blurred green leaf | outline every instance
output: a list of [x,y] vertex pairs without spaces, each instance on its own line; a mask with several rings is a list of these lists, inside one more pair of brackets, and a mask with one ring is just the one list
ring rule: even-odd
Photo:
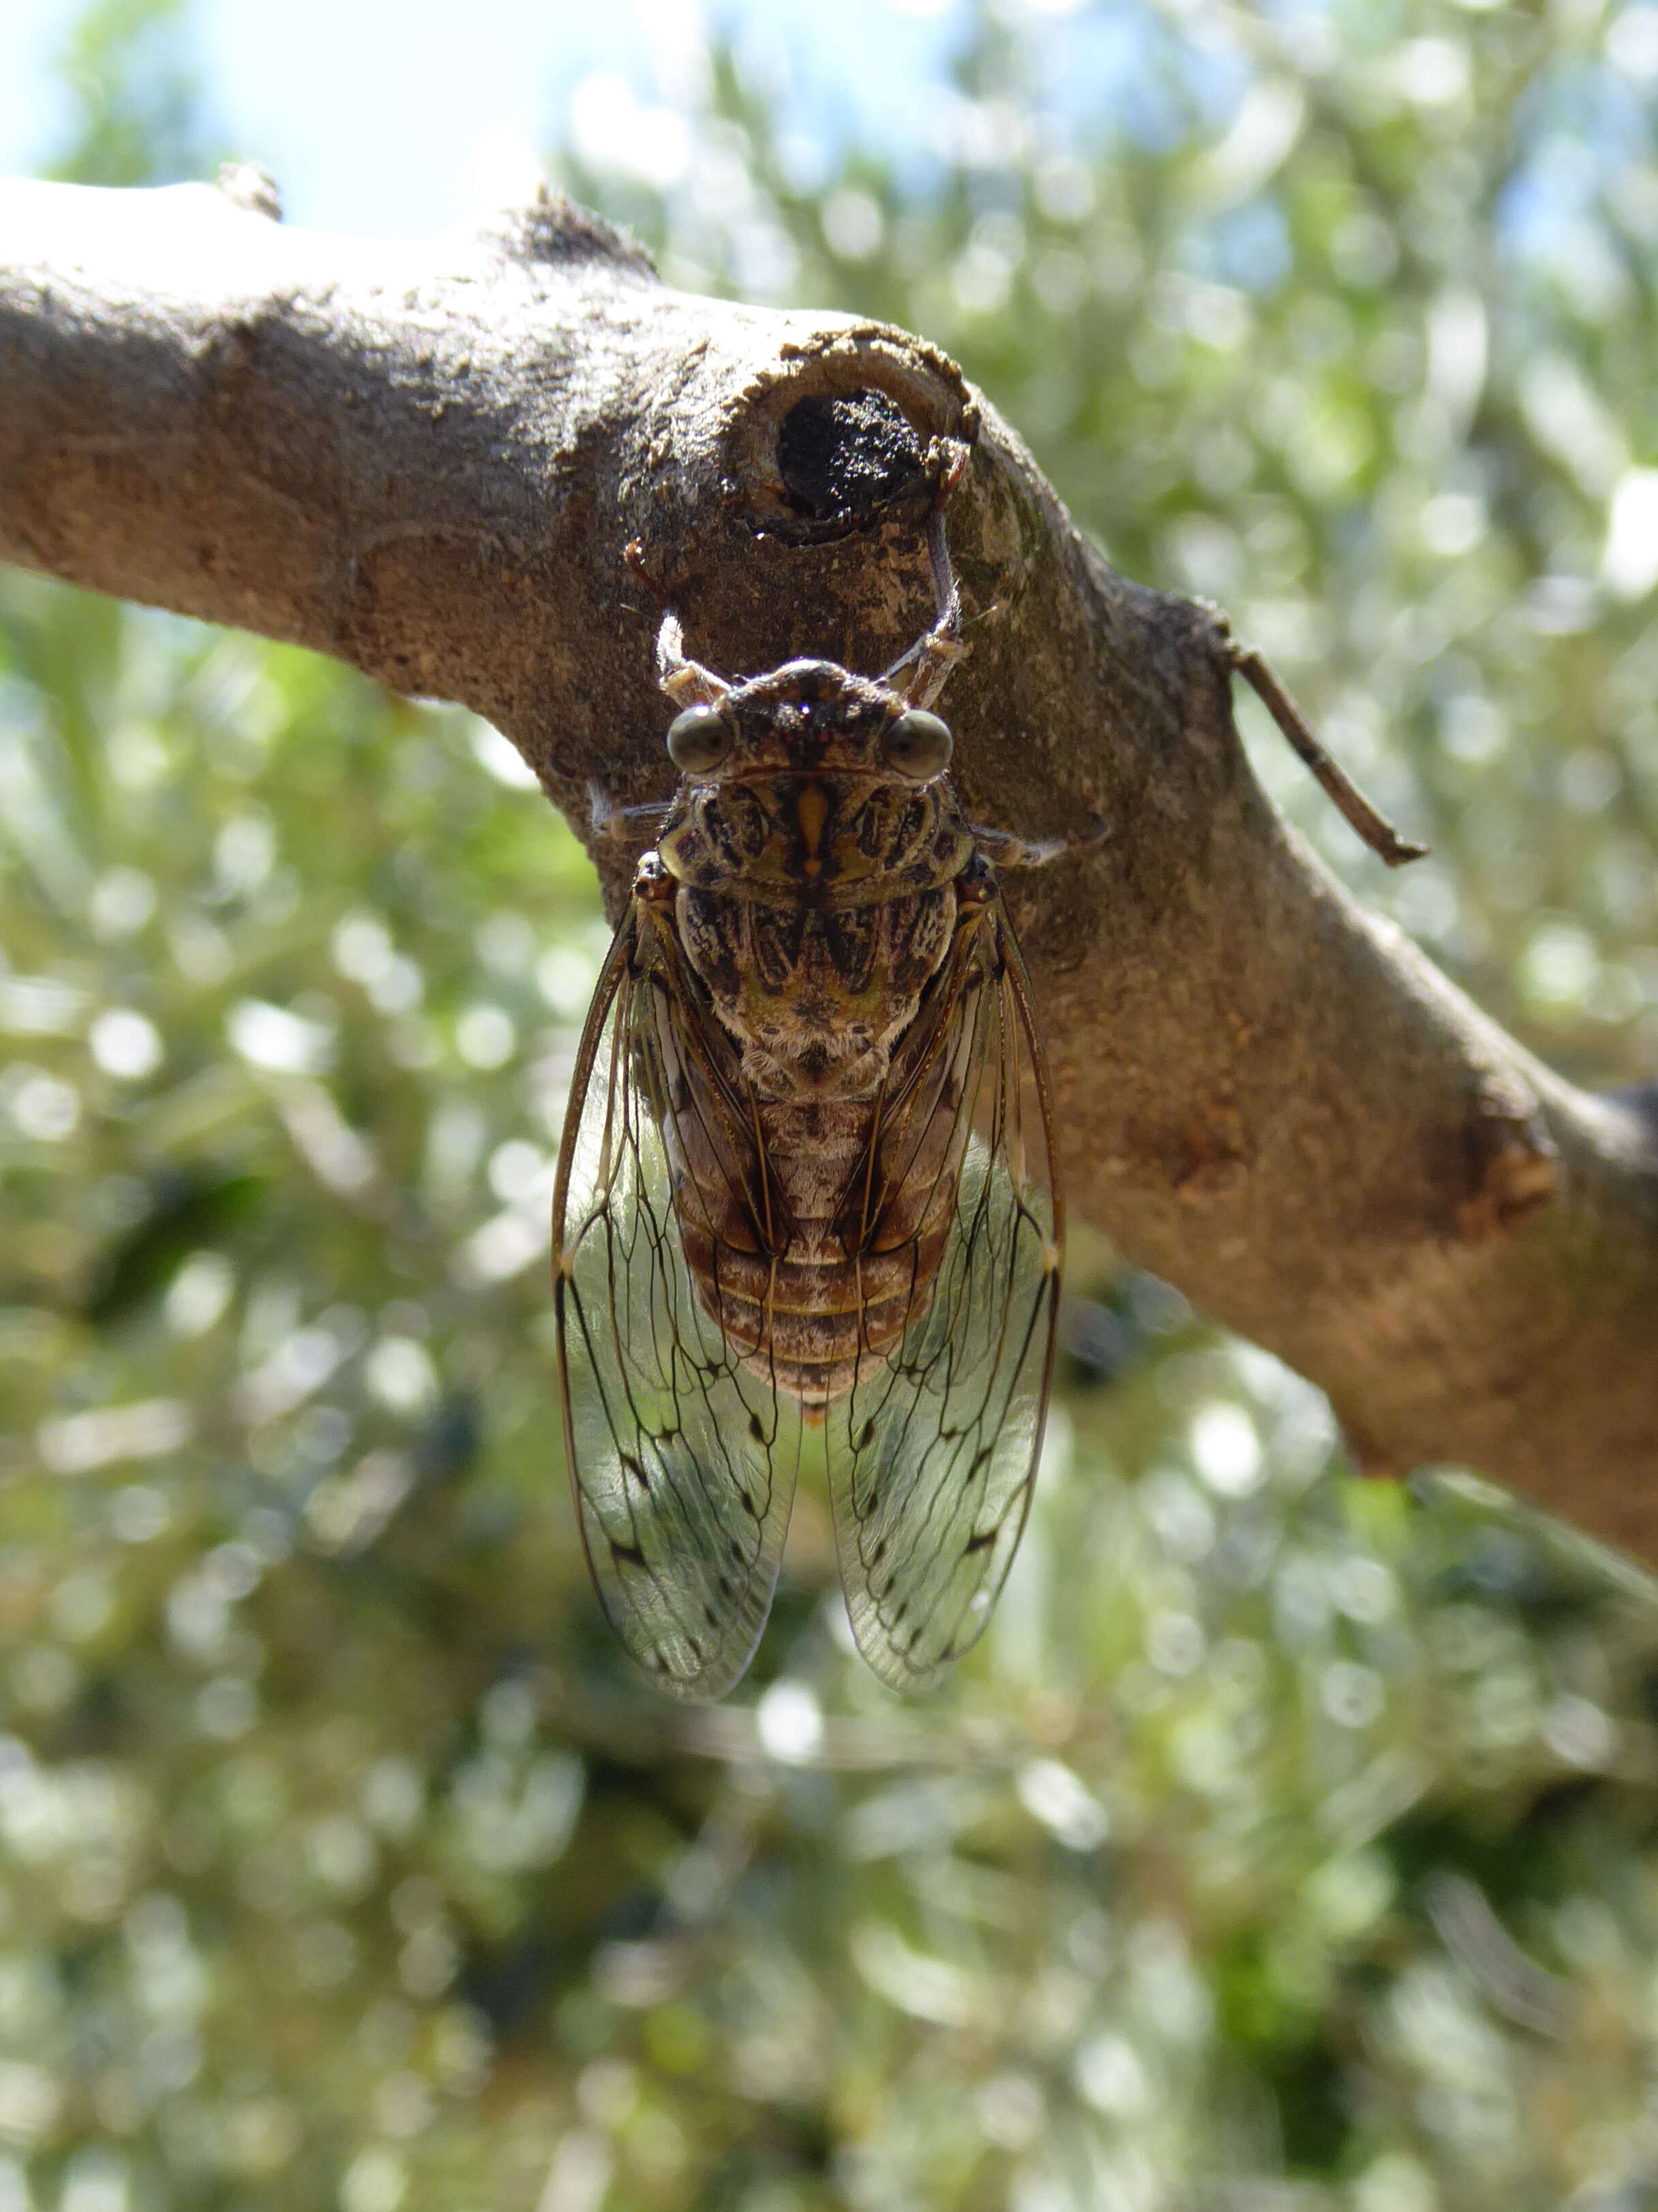
[[63,42],[59,68],[73,106],[67,143],[47,173],[69,182],[107,186],[149,185],[180,181],[200,174],[208,163],[200,124],[201,86],[192,62],[189,0],[92,0],[77,12]]

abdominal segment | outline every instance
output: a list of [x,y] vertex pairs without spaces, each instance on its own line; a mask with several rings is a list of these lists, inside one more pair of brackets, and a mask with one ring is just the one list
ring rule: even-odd
[[732,1116],[732,1093],[695,1056],[677,1057],[666,1131],[679,1241],[699,1301],[747,1369],[810,1407],[823,1408],[883,1364],[926,1313],[954,1221],[967,1134],[959,1041],[922,1017],[901,1042],[877,1097],[859,1100],[775,1101],[749,1095],[750,1127]]
[[878,1157],[877,1105],[865,1101],[847,1106],[762,1107],[777,1211],[770,1239],[756,1235],[753,1218],[722,1182],[677,1192],[683,1246],[701,1301],[749,1369],[809,1407],[824,1407],[871,1375],[927,1310],[954,1211],[957,1161],[943,1175],[927,1169],[873,1209],[865,1203],[872,1152]]

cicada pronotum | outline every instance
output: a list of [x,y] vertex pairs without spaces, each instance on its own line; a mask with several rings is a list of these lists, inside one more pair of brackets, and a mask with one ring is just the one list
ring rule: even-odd
[[629,1651],[660,1686],[682,1698],[717,1698],[743,1674],[768,1615],[803,1449],[824,1455],[846,1601],[858,1646],[879,1676],[901,1689],[926,1685],[979,1637],[1013,1558],[1029,1506],[1052,1370],[1062,1237],[1047,1079],[1028,984],[992,862],[1034,863],[1056,852],[968,824],[950,779],[950,732],[931,708],[963,647],[939,504],[928,529],[938,620],[897,663],[874,679],[811,659],[732,683],[684,656],[678,621],[665,617],[657,649],[662,688],[679,708],[666,743],[683,780],[638,873],[586,1024],[571,1091],[554,1204],[554,1261],[566,1443],[580,1524],[600,1601]]

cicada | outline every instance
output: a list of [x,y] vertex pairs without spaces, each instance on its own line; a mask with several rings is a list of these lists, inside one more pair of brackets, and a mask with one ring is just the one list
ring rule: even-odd
[[809,658],[734,682],[686,657],[677,618],[665,616],[657,641],[660,686],[677,708],[665,740],[681,782],[642,860],[589,1012],[574,1076],[556,1188],[553,1239],[559,1361],[567,1452],[580,1526],[599,1600],[625,1646],[656,1684],[681,1698],[718,1698],[743,1674],[768,1616],[802,1455],[825,1462],[841,1574],[854,1638],[878,1675],[901,1690],[927,1685],[979,1638],[1014,1556],[1028,1511],[1048,1395],[1063,1242],[1048,1079],[1027,978],[999,889],[996,865],[1044,860],[1054,851],[969,824],[950,778],[951,733],[932,708],[963,647],[939,503],[928,532],[938,619],[901,659],[874,678]]

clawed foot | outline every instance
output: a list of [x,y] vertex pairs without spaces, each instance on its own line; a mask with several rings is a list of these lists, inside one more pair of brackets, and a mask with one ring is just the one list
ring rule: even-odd
[[1069,852],[1089,849],[1106,841],[1109,826],[1097,817],[1090,816],[1078,828],[1041,840],[1023,840],[1012,832],[986,825],[969,824],[969,830],[987,858],[999,869],[1038,868]]
[[616,803],[597,776],[588,781],[591,821],[595,835],[620,846],[635,842],[630,833],[635,825],[647,823],[653,828],[659,824],[668,811],[669,802],[652,802],[624,807]]

